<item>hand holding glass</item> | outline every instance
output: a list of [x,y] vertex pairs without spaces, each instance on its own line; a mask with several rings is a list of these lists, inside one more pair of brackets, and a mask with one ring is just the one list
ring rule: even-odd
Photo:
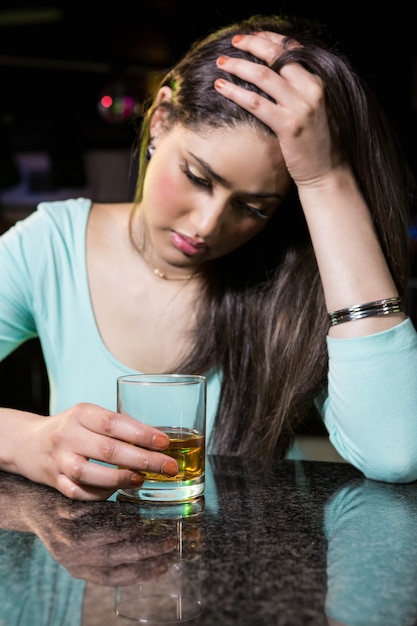
[[117,411],[126,414],[142,422],[155,427],[167,434],[170,440],[169,447],[162,452],[172,457],[178,462],[179,471],[173,478],[151,472],[140,472],[146,477],[143,485],[137,489],[119,489],[119,497],[130,500],[164,501],[181,502],[200,496],[204,493],[205,474],[206,381],[205,376],[172,374],[168,375],[149,375],[142,374],[121,376],[117,380]]

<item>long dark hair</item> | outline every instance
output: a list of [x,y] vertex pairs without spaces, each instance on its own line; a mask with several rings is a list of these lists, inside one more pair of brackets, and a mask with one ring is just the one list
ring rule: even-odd
[[[215,424],[213,444],[217,453],[284,457],[293,438],[295,430],[314,404],[314,397],[326,388],[328,365],[326,341],[328,323],[321,282],[315,257],[297,193],[294,187],[263,231],[239,249],[206,265],[193,350],[178,367],[189,372],[206,372],[216,366],[223,377],[221,396]],[[272,68],[278,72],[285,63],[296,61],[321,78],[325,87],[328,108],[339,131],[341,143],[370,211],[386,259],[400,294],[404,296],[409,263],[407,231],[412,179],[403,157],[401,147],[371,91],[352,68],[348,59],[317,38],[313,28],[276,16],[254,16],[249,19],[222,29],[195,43],[181,61],[165,76],[160,85],[168,85],[173,91],[172,102],[159,105],[169,108],[169,124],[179,123],[196,131],[209,127],[237,127],[248,124],[266,133],[273,132],[252,115],[217,93],[213,87],[214,80],[225,75],[214,63],[220,55],[239,56],[262,64],[259,59],[232,46],[231,39],[234,34],[265,30],[278,32],[298,41],[302,46],[288,49]],[[145,152],[150,139],[149,132],[150,121],[155,105],[151,102],[143,121],[140,137],[140,162],[136,201],[140,202],[146,169]],[[228,74],[229,79],[261,94],[257,88]]]

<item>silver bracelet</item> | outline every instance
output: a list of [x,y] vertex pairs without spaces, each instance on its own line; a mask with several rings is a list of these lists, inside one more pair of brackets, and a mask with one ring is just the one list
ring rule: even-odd
[[353,321],[373,316],[387,315],[395,313],[404,312],[405,310],[403,299],[398,296],[388,298],[374,301],[363,304],[353,306],[348,308],[342,309],[329,313],[329,320],[332,326],[337,325],[341,323]]

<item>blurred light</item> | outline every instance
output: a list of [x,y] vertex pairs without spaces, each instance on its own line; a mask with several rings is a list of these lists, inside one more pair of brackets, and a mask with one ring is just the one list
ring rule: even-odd
[[118,81],[106,86],[98,102],[98,111],[101,118],[107,122],[113,124],[121,124],[126,122],[131,118],[137,104],[136,100],[132,95],[128,93],[125,83],[122,81]]
[[111,107],[113,103],[113,99],[108,95],[104,95],[101,99],[101,106],[106,109],[110,108]]

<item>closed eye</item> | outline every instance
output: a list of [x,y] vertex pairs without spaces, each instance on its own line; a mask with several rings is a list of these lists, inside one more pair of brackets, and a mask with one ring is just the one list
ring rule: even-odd
[[212,185],[211,181],[200,177],[193,173],[189,166],[187,162],[181,168],[186,177],[195,185],[201,187],[208,189],[212,189]]
[[[211,192],[213,189],[213,183],[211,179],[201,177],[195,174],[186,160],[185,163],[181,166],[181,170],[190,182],[195,186],[206,191]],[[241,198],[237,197],[232,200],[234,205],[238,210],[242,211],[242,210],[251,216],[265,220],[269,219],[270,215],[265,213],[265,208],[259,208],[259,207],[245,201]],[[255,200],[261,207],[263,207],[263,203]]]
[[264,211],[252,205],[247,203],[240,199],[235,199],[235,203],[238,208],[242,209],[251,215],[263,219],[268,219],[269,215],[265,214]]

